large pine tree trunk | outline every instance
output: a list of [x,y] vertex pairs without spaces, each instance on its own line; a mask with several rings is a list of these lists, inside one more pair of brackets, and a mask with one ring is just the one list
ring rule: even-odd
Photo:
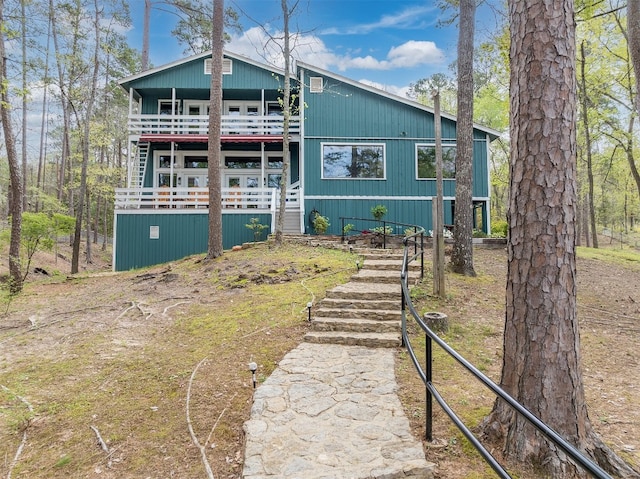
[[[9,254],[10,292],[13,294],[22,291],[23,279],[20,257],[20,248],[23,205],[23,186],[22,173],[18,159],[15,142],[10,111],[11,103],[8,94],[8,85],[5,44],[4,39],[5,32],[0,30],[0,117],[4,135],[5,149],[8,161],[10,180],[10,190],[9,213],[11,217],[11,228]],[[0,25],[4,25],[4,0],[0,0]]]
[[[608,450],[593,431],[588,417],[580,366],[580,347],[576,303],[575,231],[576,211],[576,97],[573,1],[510,0],[511,42],[511,141],[508,262],[504,351],[501,386],[528,409],[573,444],[596,459],[605,470],[620,473],[624,477],[640,477]],[[501,441],[506,456],[536,465],[555,478],[583,477],[582,473],[519,416],[498,399],[491,414],[484,422],[483,430],[490,438]]]
[[473,66],[474,32],[476,0],[460,0],[460,16],[458,50],[458,107],[456,155],[456,206],[454,222],[454,244],[451,259],[451,267],[454,272],[470,276],[476,275],[473,263],[473,249],[472,245],[473,223],[472,182],[473,142]]
[[212,56],[210,99],[208,150],[209,204],[208,247],[207,259],[217,258],[223,254],[222,210],[221,201],[221,126],[222,104],[222,76],[224,13],[224,0],[214,0],[213,11]]

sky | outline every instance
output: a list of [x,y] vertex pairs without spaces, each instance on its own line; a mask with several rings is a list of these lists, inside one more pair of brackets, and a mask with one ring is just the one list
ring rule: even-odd
[[[290,32],[297,32],[295,56],[310,64],[403,96],[411,83],[438,73],[452,74],[451,65],[456,59],[457,24],[442,28],[439,23],[453,12],[441,12],[434,0],[300,0],[298,15],[291,19]],[[225,49],[265,63],[265,57],[276,63],[280,56],[275,52],[265,52],[266,30],[275,37],[282,27],[280,0],[225,0],[225,7],[233,7],[239,14],[243,32],[233,34]],[[158,4],[152,11],[150,39],[150,61],[156,67],[185,57],[184,49],[170,34],[177,18]],[[128,33],[131,46],[141,48],[143,0],[135,0],[130,3],[135,27]],[[476,37],[480,39],[495,27],[495,12],[481,7],[477,13]]]

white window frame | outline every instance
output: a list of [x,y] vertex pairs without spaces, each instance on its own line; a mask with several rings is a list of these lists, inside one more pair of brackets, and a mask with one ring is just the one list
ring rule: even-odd
[[[373,143],[365,142],[367,143],[353,142],[323,142],[320,144],[321,172],[321,178],[329,180],[343,180],[376,181],[386,180],[386,143]],[[380,147],[382,150],[382,177],[371,178],[353,177],[334,177],[332,176],[326,177],[324,164],[325,158],[324,151],[326,146],[332,146],[336,147],[340,146],[349,147]]]
[[[222,75],[231,75],[233,71],[233,63],[231,59],[227,58],[223,58],[222,63]],[[204,75],[211,75],[212,69],[212,59],[207,57],[204,61]]]
[[[173,115],[178,115],[180,111],[180,109],[181,101],[177,99],[173,101]],[[171,105],[172,101],[171,99],[159,99],[158,102],[158,107],[157,111],[159,115],[160,114],[162,105],[165,104]]]
[[309,80],[309,89],[310,93],[322,93],[324,89],[324,81],[322,77],[310,77]]
[[[420,148],[435,148],[436,146],[435,142],[429,142],[427,143],[416,143],[415,148],[415,178],[420,181],[436,180],[435,176],[433,177],[420,177],[419,174],[418,160],[419,160],[418,152]],[[442,145],[442,149],[449,148],[457,148],[457,143],[454,141],[443,141]],[[454,177],[444,177],[443,175],[443,180],[454,181],[455,179],[455,155],[454,158]]]

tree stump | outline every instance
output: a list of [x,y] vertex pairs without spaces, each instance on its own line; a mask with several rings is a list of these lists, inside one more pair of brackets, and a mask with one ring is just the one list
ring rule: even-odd
[[448,322],[448,318],[446,314],[438,312],[426,312],[423,317],[425,324],[433,331],[437,333],[445,333],[449,330]]

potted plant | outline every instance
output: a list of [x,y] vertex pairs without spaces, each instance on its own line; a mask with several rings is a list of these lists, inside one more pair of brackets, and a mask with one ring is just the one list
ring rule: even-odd
[[375,220],[377,221],[381,221],[384,216],[386,215],[387,211],[387,207],[383,205],[377,205],[371,208],[371,213]]

